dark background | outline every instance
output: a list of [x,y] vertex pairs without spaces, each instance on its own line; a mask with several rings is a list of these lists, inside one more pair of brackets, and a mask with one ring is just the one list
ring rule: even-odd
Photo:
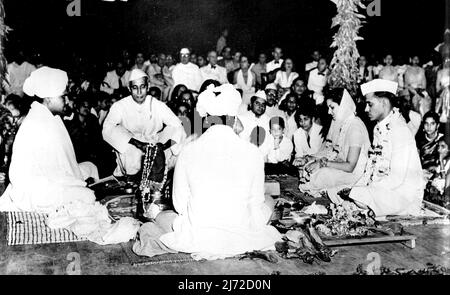
[[[52,63],[60,63],[68,59],[74,54],[82,54],[98,60],[116,56],[122,49],[127,48],[133,53],[138,50],[148,53],[157,52],[176,53],[180,47],[188,46],[198,53],[205,54],[207,50],[214,47],[222,29],[229,28],[230,32],[228,43],[234,48],[242,51],[252,57],[261,50],[268,50],[273,44],[281,44],[286,56],[292,56],[298,63],[303,63],[313,49],[319,49],[330,57],[333,51],[329,47],[334,30],[330,30],[331,20],[336,13],[335,5],[329,0],[145,0],[130,0],[126,2],[104,2],[100,0],[81,0],[81,16],[69,17],[65,12],[70,0],[4,0],[6,15],[6,24],[12,28],[6,48],[7,57],[19,47],[25,48],[29,54],[38,51],[45,53]],[[381,0],[381,16],[367,17],[367,22],[359,34],[366,39],[357,43],[361,53],[381,55],[391,51],[398,58],[417,53],[427,59],[435,46],[442,41],[445,24],[446,9],[445,0],[413,1],[400,0]]]

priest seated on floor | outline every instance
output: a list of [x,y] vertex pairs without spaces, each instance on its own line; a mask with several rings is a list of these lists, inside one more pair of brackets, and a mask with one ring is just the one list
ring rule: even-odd
[[93,203],[95,199],[94,193],[86,187],[85,179],[91,178],[98,178],[97,168],[91,163],[77,163],[73,146],[68,133],[60,116],[64,108],[64,95],[68,81],[67,75],[64,71],[47,67],[42,67],[35,71],[25,80],[23,89],[26,94],[42,102],[34,101],[31,105],[30,111],[23,121],[16,135],[13,147],[11,163],[9,171],[10,183],[4,193],[0,198],[0,211],[28,211],[48,213],[60,206],[71,201],[80,201],[86,203]]
[[218,87],[210,87],[199,95],[197,109],[200,115],[205,117],[210,127],[196,140],[186,145],[179,155],[175,169],[173,189],[173,203],[176,211],[164,211],[157,215],[154,222],[145,223],[139,230],[139,240],[133,245],[133,251],[139,255],[154,256],[159,254],[180,252],[191,253],[194,259],[218,259],[233,256],[255,250],[273,250],[275,243],[282,237],[274,227],[267,225],[272,213],[273,199],[264,196],[264,159],[257,147],[242,139],[237,135],[243,129],[236,117],[241,100],[240,95],[231,84],[225,84]]

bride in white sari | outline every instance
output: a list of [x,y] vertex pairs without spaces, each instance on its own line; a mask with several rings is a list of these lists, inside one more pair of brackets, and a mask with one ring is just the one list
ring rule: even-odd
[[363,176],[368,157],[368,151],[370,147],[370,141],[367,129],[361,119],[355,115],[356,109],[356,105],[347,90],[341,88],[334,91],[334,95],[330,95],[326,101],[330,114],[333,118],[326,140],[317,154],[307,158],[303,162],[303,168],[300,174],[300,183],[299,188],[302,192],[306,192],[314,196],[320,196],[320,192],[326,191],[330,199],[336,204],[340,204],[344,201],[339,197],[337,193],[344,188],[350,188],[357,183],[359,179]]

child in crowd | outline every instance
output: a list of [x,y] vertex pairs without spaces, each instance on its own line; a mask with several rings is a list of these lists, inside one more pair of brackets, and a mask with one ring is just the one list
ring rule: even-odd
[[270,163],[275,164],[290,160],[293,148],[292,141],[284,134],[285,128],[285,120],[281,117],[277,116],[272,118],[269,122],[270,129],[270,133],[268,143],[268,150],[266,162]]
[[297,170],[291,165],[290,161],[292,156],[293,146],[292,140],[287,137],[285,133],[285,122],[282,117],[276,116],[269,121],[270,130],[270,134],[268,135],[268,139],[261,148],[261,149],[265,155],[265,162],[266,160],[265,171],[266,175],[289,174],[297,177]]

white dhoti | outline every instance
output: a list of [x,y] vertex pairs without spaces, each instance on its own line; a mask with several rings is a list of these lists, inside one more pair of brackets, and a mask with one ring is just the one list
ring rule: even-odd
[[423,194],[423,190],[407,191],[392,190],[382,186],[372,185],[361,187],[354,187],[350,193],[350,198],[366,205],[371,209],[372,209],[377,217],[391,215],[409,215],[418,216],[420,212]]

